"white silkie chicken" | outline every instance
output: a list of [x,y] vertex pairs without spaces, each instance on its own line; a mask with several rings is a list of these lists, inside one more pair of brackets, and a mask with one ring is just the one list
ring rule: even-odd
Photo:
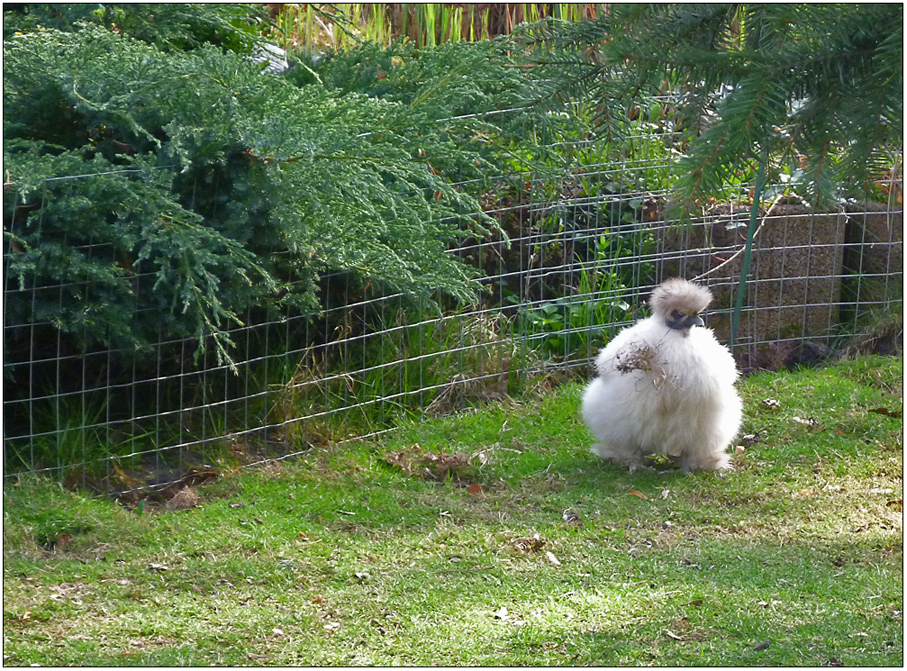
[[718,342],[711,329],[705,328],[700,314],[713,299],[708,289],[679,278],[671,278],[654,290],[650,303],[653,315],[623,330],[599,353],[595,363],[598,375],[585,390],[582,403],[583,418],[598,442],[592,449],[595,454],[635,470],[643,466],[643,457],[655,454],[664,454],[679,462],[685,472],[731,468],[727,447],[739,431],[742,419],[742,402],[734,386],[739,374],[729,350]]

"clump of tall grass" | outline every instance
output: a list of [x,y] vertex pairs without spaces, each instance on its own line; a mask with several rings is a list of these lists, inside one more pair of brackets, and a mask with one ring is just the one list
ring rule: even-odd
[[103,479],[118,478],[127,470],[138,465],[152,437],[151,433],[132,423],[111,421],[108,416],[108,402],[97,395],[83,394],[59,395],[36,402],[32,412],[34,432],[4,442],[4,469],[9,473],[36,471],[51,474],[61,481],[71,484],[99,483]]
[[307,349],[299,359],[295,369],[274,395],[270,420],[285,427],[287,441],[320,444],[384,430],[402,421],[426,414],[439,415],[471,405],[500,399],[521,389],[532,354],[514,331],[514,321],[499,313],[463,311],[437,317],[415,316],[399,308],[390,322],[366,335],[337,341],[326,347]]
[[478,41],[500,35],[510,34],[517,25],[536,22],[548,18],[575,21],[595,17],[598,5],[570,3],[459,4],[449,3],[402,4],[392,3],[337,3],[333,4],[301,3],[281,5],[274,13],[275,37],[290,50],[310,52],[344,50],[365,42],[386,46],[401,38],[410,39],[417,47],[430,46],[448,42]]

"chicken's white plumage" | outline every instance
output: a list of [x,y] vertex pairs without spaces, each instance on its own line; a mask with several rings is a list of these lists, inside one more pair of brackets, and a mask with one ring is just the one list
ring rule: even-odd
[[597,455],[634,469],[642,467],[644,457],[653,454],[666,454],[678,459],[685,472],[729,468],[731,463],[726,449],[739,430],[742,418],[742,402],[734,386],[738,374],[734,360],[728,350],[718,342],[711,330],[703,327],[698,314],[712,298],[707,289],[679,279],[671,279],[657,288],[652,299],[653,315],[622,331],[600,352],[596,360],[597,376],[588,386],[583,396],[582,416],[598,442],[592,449]]

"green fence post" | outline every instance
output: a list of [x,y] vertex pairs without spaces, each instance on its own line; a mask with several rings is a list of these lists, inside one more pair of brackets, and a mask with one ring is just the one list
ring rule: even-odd
[[759,160],[749,221],[746,244],[742,264],[734,311],[732,317],[728,346],[732,352],[736,342],[746,285],[751,262],[753,241],[758,222],[759,209],[761,205],[762,195],[766,180],[766,170],[768,158],[768,148],[763,148]]

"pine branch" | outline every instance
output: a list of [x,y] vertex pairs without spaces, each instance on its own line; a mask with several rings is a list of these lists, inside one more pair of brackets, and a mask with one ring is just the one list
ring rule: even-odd
[[[604,106],[641,104],[665,78],[676,82],[674,91],[688,119],[697,117],[706,106],[714,106],[722,131],[697,134],[695,123],[689,123],[690,154],[680,167],[690,172],[678,181],[678,198],[689,207],[707,191],[719,190],[726,176],[745,167],[767,145],[784,156],[795,150],[806,155],[813,169],[807,172],[808,178],[818,180],[810,189],[816,197],[832,197],[834,179],[864,174],[870,148],[901,142],[901,6],[892,5],[637,5],[631,8],[614,6],[609,16],[595,20],[593,28],[552,27],[545,47],[548,52],[569,54],[561,62],[574,63],[583,51],[595,45],[602,57],[553,75],[550,90],[564,96],[571,94],[597,96]],[[774,128],[786,129],[792,138],[782,143]],[[545,56],[537,62],[558,62],[558,57]],[[588,83],[607,80],[608,87]],[[839,159],[845,170],[837,170]]]

